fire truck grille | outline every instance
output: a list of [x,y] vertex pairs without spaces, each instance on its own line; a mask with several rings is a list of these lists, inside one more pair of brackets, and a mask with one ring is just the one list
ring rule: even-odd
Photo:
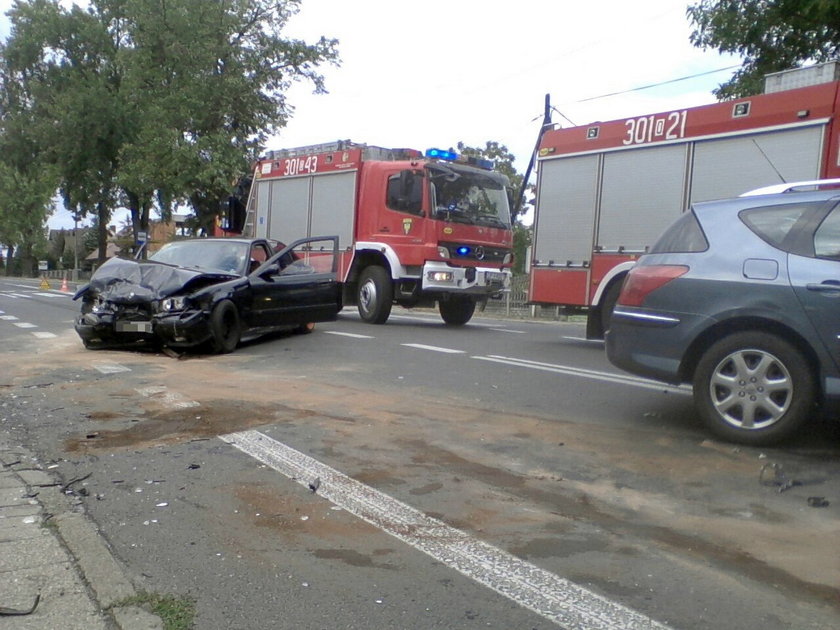
[[440,242],[440,245],[446,247],[449,251],[452,259],[469,260],[488,263],[502,263],[507,255],[511,253],[511,249],[492,246],[486,246],[453,242]]

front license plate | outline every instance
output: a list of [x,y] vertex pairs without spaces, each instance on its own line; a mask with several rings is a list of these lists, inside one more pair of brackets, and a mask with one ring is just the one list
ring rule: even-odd
[[487,282],[493,282],[504,283],[507,274],[496,272],[486,272],[485,277]]
[[118,321],[116,324],[116,332],[127,332],[152,333],[152,325],[151,321]]

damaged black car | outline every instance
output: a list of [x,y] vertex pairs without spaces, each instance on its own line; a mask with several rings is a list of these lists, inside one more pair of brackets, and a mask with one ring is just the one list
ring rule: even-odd
[[215,353],[232,352],[241,341],[282,330],[310,332],[315,322],[334,320],[341,307],[341,287],[337,280],[338,238],[332,236],[302,239],[288,246],[263,239],[222,238],[192,239],[170,242],[144,261],[115,258],[104,263],[73,297],[82,300],[81,312],[74,325],[86,349],[148,345],[177,349],[204,347]]

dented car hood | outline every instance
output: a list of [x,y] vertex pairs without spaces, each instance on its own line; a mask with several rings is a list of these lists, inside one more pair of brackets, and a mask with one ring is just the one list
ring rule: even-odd
[[184,291],[194,284],[203,286],[236,278],[237,275],[191,269],[154,262],[141,262],[117,258],[111,258],[94,272],[89,283],[82,287],[74,296],[74,300],[88,293],[93,293],[110,302],[126,304],[143,303],[161,299]]

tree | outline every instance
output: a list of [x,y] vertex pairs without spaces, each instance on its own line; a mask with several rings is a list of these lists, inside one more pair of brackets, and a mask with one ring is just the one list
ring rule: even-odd
[[266,137],[285,124],[292,112],[283,95],[294,81],[307,80],[323,92],[323,78],[316,70],[321,62],[337,62],[336,41],[322,38],[314,44],[283,38],[281,32],[290,17],[299,10],[300,0],[229,0],[220,3],[203,0],[90,0],[83,8],[56,0],[18,0],[9,14],[13,35],[0,52],[0,59],[17,94],[18,113],[32,121],[31,137],[39,139],[38,160],[57,165],[64,202],[79,216],[96,212],[100,235],[100,258],[105,254],[105,230],[112,209],[119,203],[131,209],[133,230],[148,230],[149,212],[156,204],[164,218],[178,201],[190,201],[204,226],[211,226],[232,181],[244,171]]
[[[515,156],[509,152],[506,146],[494,141],[487,141],[484,148],[469,147],[462,142],[458,142],[457,149],[461,154],[486,159],[493,162],[495,171],[507,176],[510,182],[512,219],[513,223],[514,274],[525,274],[525,263],[527,249],[531,242],[531,228],[524,225],[518,220],[523,212],[516,213],[513,206],[523,182],[524,176],[517,171],[514,165]],[[529,185],[528,190],[533,191],[533,186]]]
[[689,40],[696,46],[705,49],[713,48],[723,53],[734,53],[743,56],[742,66],[729,81],[720,85],[714,93],[721,100],[757,94],[763,90],[763,79],[766,74],[799,66],[807,62],[822,62],[836,59],[840,53],[840,0],[702,0],[687,7],[687,15],[694,28]]

